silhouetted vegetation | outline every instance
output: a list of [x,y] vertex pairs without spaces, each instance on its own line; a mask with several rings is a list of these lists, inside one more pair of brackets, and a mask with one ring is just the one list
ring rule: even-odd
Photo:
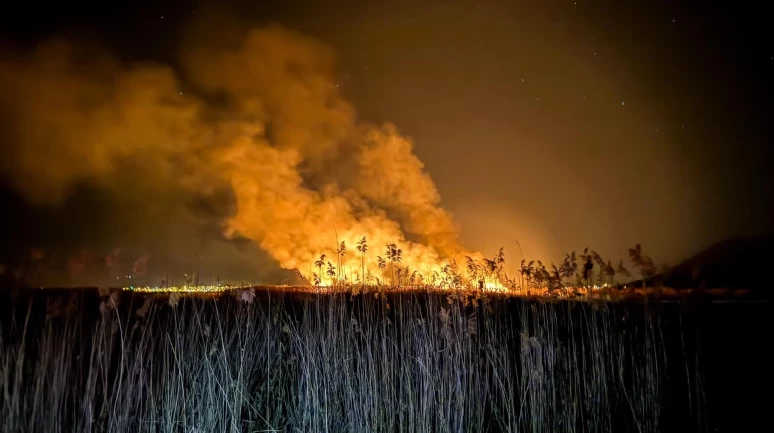
[[[384,253],[369,265],[367,254],[369,247],[365,236],[356,242],[357,257],[348,259],[349,251],[345,241],[340,241],[330,251],[337,259],[329,260],[329,251],[324,251],[311,263],[306,274],[297,269],[292,269],[292,275],[281,280],[283,285],[309,285],[313,287],[348,291],[361,290],[367,287],[379,289],[394,287],[441,289],[502,291],[516,295],[583,296],[600,289],[611,290],[639,288],[649,290],[659,287],[689,289],[713,287],[758,288],[765,279],[763,272],[774,247],[758,247],[747,254],[737,246],[733,255],[726,254],[719,260],[724,243],[676,266],[658,271],[654,261],[639,244],[628,250],[628,264],[623,260],[615,261],[585,247],[579,254],[575,251],[568,252],[561,262],[556,263],[522,257],[515,269],[507,265],[505,251],[501,247],[493,257],[461,257],[461,267],[454,258],[430,264],[411,263],[404,257],[402,249],[395,243],[386,244]],[[155,286],[159,288],[199,284],[199,270],[172,275],[157,266],[153,275],[161,274],[164,278],[153,281],[148,276],[149,257],[145,255],[135,259],[123,257],[115,250],[104,258],[104,269],[96,262],[87,267],[87,262],[76,257],[69,260],[70,281],[92,281],[82,277],[87,274],[97,277],[90,284],[109,286]],[[44,287],[54,274],[63,274],[43,250],[33,249],[26,261],[0,265],[0,285],[8,287]],[[228,280],[230,286],[252,285],[256,282]],[[215,281],[221,286],[220,273]],[[748,261],[756,266],[745,266]]]

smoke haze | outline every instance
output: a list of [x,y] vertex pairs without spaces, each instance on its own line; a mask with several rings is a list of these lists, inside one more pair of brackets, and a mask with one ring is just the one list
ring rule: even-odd
[[[60,206],[80,184],[95,185],[114,194],[134,196],[130,206],[153,206],[145,197],[198,197],[209,203],[226,189],[225,198],[208,217],[218,222],[226,238],[250,238],[284,269],[298,269],[307,277],[315,260],[324,253],[336,264],[335,249],[342,240],[349,246],[343,273],[360,274],[360,260],[353,247],[365,235],[373,253],[365,255],[366,266],[382,279],[375,262],[387,243],[396,243],[403,251],[403,263],[424,270],[438,269],[443,260],[470,254],[461,248],[451,216],[441,208],[439,192],[412,149],[413,144],[392,125],[369,125],[357,120],[353,107],[339,95],[334,77],[333,51],[318,41],[275,25],[245,31],[239,43],[195,45],[181,53],[182,73],[162,64],[122,64],[108,53],[84,49],[62,40],[41,44],[33,54],[3,60],[0,64],[0,91],[9,96],[2,101],[2,117],[10,132],[11,147],[1,165],[4,173],[18,191],[36,205]],[[201,219],[205,212],[187,212]]]
[[369,236],[369,270],[390,241],[404,248],[404,266],[464,253],[465,247],[491,255],[502,245],[515,269],[521,256],[549,263],[588,246],[617,263],[636,242],[660,264],[675,264],[723,239],[771,234],[773,193],[771,135],[772,60],[764,11],[703,4],[701,13],[679,4],[490,1],[276,2],[229,0],[214,6],[173,2],[74,2],[0,16],[0,200],[9,211],[0,214],[0,263],[14,273],[12,260],[33,257],[29,248],[46,250],[46,259],[66,264],[69,257],[94,256],[101,266],[117,247],[126,268],[145,255],[154,281],[195,271],[224,278],[276,282],[289,279],[295,266],[308,276],[310,264],[324,253],[335,266],[337,241],[347,240],[346,268],[357,268],[354,240]]

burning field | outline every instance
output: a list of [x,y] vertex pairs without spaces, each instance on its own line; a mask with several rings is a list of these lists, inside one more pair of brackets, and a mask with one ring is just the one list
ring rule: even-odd
[[[442,204],[438,188],[415,152],[415,143],[390,123],[375,124],[359,118],[352,104],[341,94],[333,49],[310,37],[277,25],[257,28],[215,17],[194,23],[180,47],[175,67],[159,63],[127,63],[92,45],[57,39],[40,43],[34,50],[0,56],[0,91],[10,97],[0,100],[0,115],[9,148],[0,162],[0,172],[29,204],[52,207],[66,203],[84,184],[97,189],[121,206],[112,218],[90,217],[85,205],[77,219],[94,218],[95,224],[106,224],[108,233],[121,233],[118,242],[138,256],[130,270],[120,264],[119,248],[105,258],[111,279],[94,283],[77,279],[86,267],[85,253],[71,250],[59,253],[69,256],[70,275],[55,282],[28,278],[31,270],[2,268],[0,275],[27,271],[8,285],[27,286],[139,285],[169,289],[168,259],[187,250],[191,238],[202,239],[202,231],[216,232],[220,245],[241,242],[265,253],[270,262],[292,276],[293,284],[325,288],[369,286],[425,287],[565,296],[579,287],[585,292],[626,283],[638,272],[644,282],[656,275],[656,264],[637,246],[628,253],[635,268],[629,269],[591,250],[568,254],[560,264],[522,259],[518,267],[512,255],[506,269],[503,248],[491,257],[462,245],[459,226]],[[222,253],[203,240],[193,244],[198,260]],[[79,238],[99,237],[87,226]],[[143,245],[132,233],[140,233],[153,241]],[[33,251],[34,267],[42,261]],[[191,229],[175,234],[180,225]],[[230,33],[212,30],[232,27]]]
[[[611,267],[592,251],[568,254],[555,278],[540,264],[523,261],[518,275],[496,272],[506,262],[502,252],[482,264],[470,258],[465,274],[456,266],[443,266],[441,276],[424,281],[396,266],[401,251],[387,244],[389,263],[377,260],[390,283],[375,279],[372,284],[350,281],[329,261],[325,281],[313,271],[303,285],[250,286],[225,284],[195,285],[128,286],[121,289],[13,289],[0,292],[0,414],[2,431],[149,432],[230,431],[463,432],[592,432],[729,431],[752,423],[764,403],[745,393],[748,381],[767,381],[758,375],[772,359],[751,335],[769,320],[769,304],[745,291],[715,290],[691,291],[644,285],[656,276],[638,246],[629,255],[644,279],[625,287],[614,282],[623,264],[608,275]],[[358,243],[362,266],[367,242]]]
[[[638,245],[628,251],[629,262],[615,261],[587,248],[554,263],[532,260],[500,250],[489,256],[462,245],[458,227],[410,140],[393,125],[363,121],[340,92],[332,49],[316,40],[278,26],[212,32],[212,24],[198,23],[173,64],[126,62],[99,48],[56,39],[40,44],[34,51],[0,57],[0,117],[9,148],[0,159],[0,173],[30,206],[62,207],[85,184],[122,205],[110,219],[85,206],[78,218],[106,219],[129,253],[115,248],[101,263],[74,247],[49,254],[34,248],[29,259],[0,263],[0,284],[16,288],[0,292],[0,429],[4,432],[503,432],[717,431],[746,425],[725,415],[763,411],[761,402],[739,393],[738,381],[756,381],[738,361],[764,365],[772,358],[756,350],[750,331],[766,323],[768,303],[749,315],[695,291],[662,288],[669,278]],[[287,285],[223,282],[218,267],[205,283],[197,270],[170,282],[169,257],[193,248],[187,242],[205,226],[221,243],[264,252]],[[195,246],[197,259],[222,253],[203,240]],[[136,245],[140,226],[158,249],[151,253]],[[704,279],[698,274],[685,280],[703,290]],[[173,207],[186,216],[179,225],[173,218]],[[68,290],[17,288],[69,286]],[[66,268],[54,277],[48,266]],[[735,346],[733,363],[726,347]]]
[[[308,37],[276,26],[247,30],[239,41],[201,41],[181,53],[185,66],[182,73],[164,65],[121,65],[107,53],[93,53],[59,40],[42,45],[32,54],[0,61],[0,83],[11,104],[0,111],[8,120],[13,147],[0,165],[19,191],[34,203],[51,205],[63,202],[74,188],[86,181],[120,196],[133,195],[174,197],[193,196],[212,201],[222,191],[227,191],[226,216],[217,222],[226,237],[251,239],[283,268],[306,273],[332,244],[353,247],[365,236],[371,245],[393,245],[398,257],[382,259],[409,262],[426,274],[442,271],[438,263],[451,258],[462,264],[467,255],[480,260],[481,254],[466,250],[458,241],[458,230],[451,217],[441,206],[437,188],[413,150],[413,143],[390,124],[374,125],[358,120],[353,107],[338,93],[331,49]],[[376,253],[336,257],[337,269],[351,269],[348,277],[365,279],[360,270],[369,267],[373,278],[386,279]],[[327,262],[318,271],[317,278],[326,280]]]
[[[340,242],[335,264],[321,255],[308,275],[295,273],[299,285],[250,286],[221,283],[202,285],[189,276],[184,285],[140,286],[141,277],[122,289],[14,289],[0,292],[0,416],[3,431],[148,432],[230,431],[463,432],[601,432],[720,431],[750,422],[763,403],[740,393],[771,358],[749,337],[753,329],[766,327],[769,304],[745,290],[675,290],[656,285],[675,277],[658,273],[639,245],[629,251],[631,265],[642,277],[637,282],[621,261],[616,268],[592,250],[567,254],[560,267],[522,260],[517,274],[504,271],[506,259],[502,249],[491,259],[467,259],[464,270],[453,259],[428,276],[403,265],[401,248],[389,243],[377,261],[377,276],[359,282],[345,265],[346,242]],[[361,273],[371,275],[364,258],[370,249],[365,237],[356,243]],[[746,422],[727,416],[733,413],[748,413]]]

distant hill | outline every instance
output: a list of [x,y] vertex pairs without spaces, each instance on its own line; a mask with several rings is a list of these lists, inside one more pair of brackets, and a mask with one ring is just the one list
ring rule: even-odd
[[[653,281],[676,289],[688,288],[701,289],[722,288],[759,290],[768,289],[774,280],[774,237],[760,237],[756,238],[735,238],[719,242],[701,252],[653,278]],[[642,284],[640,280],[629,284],[635,285]]]

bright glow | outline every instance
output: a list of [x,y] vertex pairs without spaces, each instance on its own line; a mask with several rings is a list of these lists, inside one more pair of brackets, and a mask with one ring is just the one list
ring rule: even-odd
[[244,287],[238,286],[212,285],[205,285],[193,286],[183,285],[185,286],[153,287],[126,287],[122,290],[149,293],[176,293],[174,292],[183,293],[219,293],[239,289]]

